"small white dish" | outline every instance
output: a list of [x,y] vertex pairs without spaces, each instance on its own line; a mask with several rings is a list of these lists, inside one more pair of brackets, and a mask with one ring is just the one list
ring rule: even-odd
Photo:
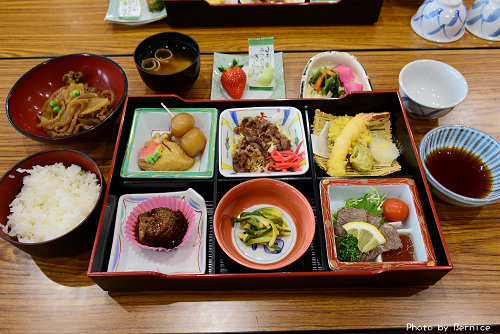
[[411,62],[403,67],[399,75],[399,90],[405,109],[410,116],[422,119],[435,119],[446,115],[456,106],[464,100],[468,92],[468,85],[466,80],[460,72],[453,67],[445,63],[433,60],[425,59]]
[[433,42],[443,43],[447,43],[456,41],[464,35],[465,29],[465,24],[467,13],[467,8],[462,0],[425,0],[411,19],[411,26],[415,33],[423,38]]
[[108,10],[104,20],[112,23],[129,25],[133,26],[137,26],[146,24],[150,23],[166,18],[167,16],[166,8],[165,7],[160,11],[149,12],[146,0],[140,0],[141,4],[141,15],[136,19],[123,19],[119,17],[118,10],[120,0],[110,0]]
[[[215,52],[214,57],[212,79],[211,100],[234,100],[225,90],[222,86],[220,80],[222,74],[219,70],[220,65],[225,68],[229,68],[235,58],[240,65],[244,65],[243,69],[248,76],[249,61],[248,56],[232,55],[219,53]],[[286,98],[285,84],[284,80],[283,63],[283,54],[279,52],[274,54],[275,80],[275,85],[274,90],[270,91],[260,90],[249,90],[248,85],[248,80],[242,99],[282,99]]]
[[[293,107],[257,107],[255,108],[238,108],[225,110],[220,114],[219,121],[219,134],[218,138],[219,158],[219,170],[222,175],[226,177],[249,177],[282,176],[301,175],[307,172],[309,168],[308,152],[305,133],[301,111]],[[238,126],[244,117],[263,117],[278,125],[279,128],[290,138],[292,146],[292,150],[296,150],[302,141],[299,152],[304,152],[304,159],[301,166],[301,171],[271,172],[268,174],[263,171],[259,173],[236,173],[233,168],[233,159],[232,148],[234,140],[237,136],[234,132],[234,128]]]
[[[283,218],[290,226],[286,228],[291,231],[291,235],[287,236],[279,237],[276,240],[275,245],[281,248],[271,252],[266,246],[260,244],[256,244],[249,246],[242,242],[238,236],[238,232],[244,232],[244,230],[238,222],[232,230],[232,237],[235,248],[243,257],[250,261],[261,265],[272,264],[280,261],[286,257],[292,250],[295,244],[297,237],[297,233],[295,225],[292,218],[288,214],[287,212],[283,212]],[[250,212],[266,206],[261,204],[247,208],[249,209],[244,210]]]
[[[187,274],[204,274],[206,266],[207,213],[205,201],[197,192],[190,188],[184,191],[165,193],[131,194],[122,195],[118,201],[113,240],[107,272],[121,272],[140,271],[157,272],[170,275]],[[139,247],[131,243],[125,236],[125,223],[132,210],[140,203],[146,200],[161,195],[176,197],[189,203],[195,212],[195,222],[190,235],[184,244],[175,250],[168,252],[159,252]]]
[[314,98],[318,97],[321,98],[322,96],[315,94],[314,89],[307,83],[317,70],[325,67],[332,68],[340,64],[351,68],[355,78],[353,82],[363,85],[363,91],[371,91],[372,89],[371,83],[368,75],[365,69],[359,60],[349,53],[337,51],[329,51],[321,53],[314,56],[309,60],[304,69],[300,86],[300,98]]
[[178,113],[185,112],[190,113],[195,119],[195,126],[200,128],[205,135],[207,142],[206,146],[203,152],[195,156],[195,163],[191,168],[185,171],[146,171],[141,169],[138,164],[141,149],[150,138],[156,133],[164,133],[170,131],[170,124],[172,117],[163,109],[145,108],[143,109],[136,109],[122,166],[120,175],[125,178],[208,178],[212,177],[214,169],[215,144],[217,117],[217,109],[211,108],[169,108],[174,115]]
[[466,29],[474,35],[480,38],[492,41],[500,41],[500,0],[476,0],[469,9],[467,13],[466,26],[465,24]]

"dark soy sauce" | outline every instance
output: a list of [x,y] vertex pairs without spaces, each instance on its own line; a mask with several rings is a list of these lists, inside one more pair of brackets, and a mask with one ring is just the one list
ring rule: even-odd
[[407,235],[401,234],[400,237],[402,243],[402,247],[396,250],[392,250],[382,253],[382,262],[392,262],[411,261],[415,261],[414,254],[414,248],[413,243],[411,237]]
[[433,150],[425,159],[425,165],[433,177],[442,185],[448,189],[460,195],[472,198],[484,198],[491,192],[493,181],[491,172],[481,159],[471,152],[458,148],[445,147]]

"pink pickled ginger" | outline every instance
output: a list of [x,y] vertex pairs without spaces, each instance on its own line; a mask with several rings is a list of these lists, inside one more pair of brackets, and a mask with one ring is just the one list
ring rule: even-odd
[[363,91],[363,85],[358,83],[352,82],[350,83],[344,83],[344,89],[346,93],[346,94],[353,91]]
[[355,78],[355,77],[351,68],[343,65],[341,64],[334,66],[334,70],[336,70],[339,74],[339,78],[342,83],[348,83],[352,82]]

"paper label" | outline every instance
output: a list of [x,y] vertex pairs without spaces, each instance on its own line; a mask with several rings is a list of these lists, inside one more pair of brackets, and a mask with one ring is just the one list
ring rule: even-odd
[[267,90],[271,91],[274,90],[275,83],[274,66],[274,41],[273,37],[266,37],[268,38],[249,39],[249,70],[248,77],[250,90]]
[[118,11],[118,15],[120,19],[137,19],[140,17],[141,13],[141,5],[139,0],[120,0],[119,3]]

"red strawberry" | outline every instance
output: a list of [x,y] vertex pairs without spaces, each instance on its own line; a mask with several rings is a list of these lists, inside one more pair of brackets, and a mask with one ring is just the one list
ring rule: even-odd
[[246,84],[247,79],[246,74],[243,69],[242,70],[243,65],[239,65],[237,60],[233,59],[232,66],[227,69],[221,66],[217,69],[222,72],[221,78],[221,82],[222,86],[229,94],[229,95],[235,99],[240,99],[243,95]]

